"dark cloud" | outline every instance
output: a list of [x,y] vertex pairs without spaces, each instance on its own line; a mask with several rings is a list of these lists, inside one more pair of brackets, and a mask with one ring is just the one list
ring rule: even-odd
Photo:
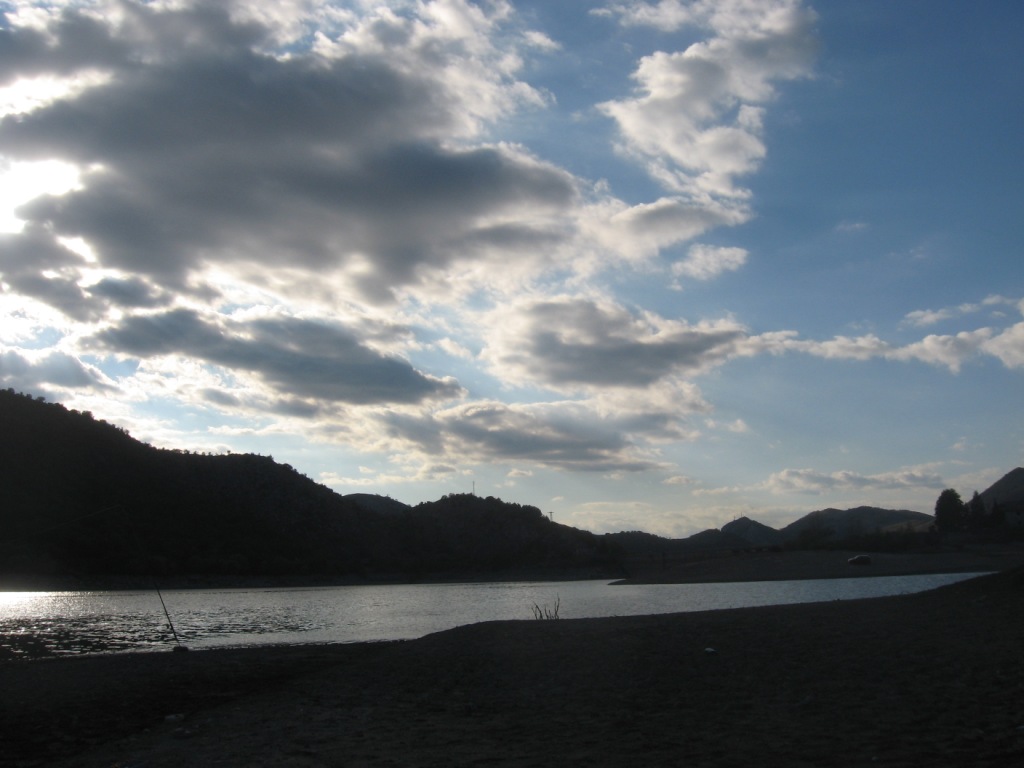
[[54,350],[34,359],[14,350],[0,351],[0,381],[6,386],[25,391],[45,391],[48,384],[67,389],[110,389],[109,385],[93,370],[74,357]]
[[87,292],[93,296],[107,301],[111,304],[123,308],[153,308],[166,305],[171,300],[168,296],[141,278],[133,277],[124,279],[106,278],[86,288]]
[[21,295],[31,297],[60,310],[70,317],[77,320],[89,320],[91,315],[87,308],[88,300],[74,279],[62,276],[45,276],[41,274],[6,275],[5,278],[13,289]]
[[383,54],[354,52],[331,59],[305,52],[281,58],[258,51],[265,30],[237,24],[215,6],[165,12],[125,2],[126,19],[114,34],[101,23],[66,11],[54,30],[54,40],[44,46],[33,29],[7,30],[0,48],[11,73],[69,72],[99,67],[110,79],[73,98],[0,120],[0,152],[15,159],[61,158],[85,168],[80,189],[58,197],[45,196],[20,209],[22,217],[59,235],[81,237],[91,244],[103,266],[152,277],[168,288],[187,289],[191,274],[213,262],[242,262],[315,271],[360,267],[354,283],[371,300],[388,300],[394,287],[418,283],[425,271],[444,269],[457,260],[487,257],[489,246],[500,247],[504,257],[536,258],[538,243],[553,244],[560,235],[534,221],[536,213],[568,210],[576,194],[571,176],[504,147],[459,148],[442,143],[465,118],[440,67],[399,68]]
[[361,344],[355,336],[343,328],[287,318],[259,320],[246,324],[227,322],[218,325],[189,310],[175,310],[161,314],[131,317],[95,335],[93,343],[110,351],[144,358],[174,354],[189,356],[231,369],[252,372],[278,392],[293,398],[307,398],[356,404],[413,403],[459,396],[462,390],[452,380],[439,380],[420,373],[404,360],[383,355]]
[[232,409],[240,408],[243,404],[242,399],[231,393],[220,389],[208,388],[204,388],[197,394],[205,401],[217,406]]
[[643,389],[676,372],[694,371],[724,358],[746,334],[741,328],[731,324],[718,326],[690,326],[654,318],[646,319],[634,316],[620,307],[584,299],[557,299],[537,302],[517,309],[510,315],[500,316],[514,318],[507,331],[493,341],[486,353],[497,370],[510,366],[533,381],[555,386],[630,387]]
[[72,319],[85,322],[99,320],[110,306],[126,309],[162,307],[172,301],[170,296],[144,279],[138,277],[104,278],[86,287],[82,287],[82,270],[88,266],[81,256],[58,242],[53,233],[39,226],[29,225],[23,232],[0,234],[0,275],[12,291],[38,300],[62,312]]
[[425,417],[391,414],[382,417],[390,435],[415,443],[423,452],[433,456],[441,455],[474,463],[487,462],[521,461],[564,470],[607,472],[633,472],[659,468],[659,464],[637,455],[636,448],[613,423],[605,423],[586,408],[574,407],[515,406],[496,402],[479,402],[465,405]]
[[70,76],[87,70],[123,67],[129,60],[130,46],[116,39],[106,23],[69,8],[45,31],[33,28],[0,28],[0,85],[8,85],[20,78],[44,75]]
[[226,411],[256,413],[263,414],[268,413],[303,419],[313,419],[324,415],[325,408],[319,402],[296,397],[284,396],[267,399],[262,397],[238,393],[221,388],[204,387],[197,392],[198,397],[204,402]]
[[26,274],[39,274],[45,271],[57,271],[69,268],[77,269],[85,265],[83,258],[60,244],[52,234],[43,227],[29,225],[20,233],[0,233],[0,273],[8,277]]

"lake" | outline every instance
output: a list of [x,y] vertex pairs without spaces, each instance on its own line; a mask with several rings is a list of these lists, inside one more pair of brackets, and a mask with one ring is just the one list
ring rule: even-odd
[[[928,575],[787,581],[702,584],[609,585],[607,581],[532,582],[235,589],[168,590],[161,593],[180,643],[192,648],[270,644],[293,644],[411,639],[457,626],[491,620],[534,620],[534,606],[557,612],[562,619],[683,612],[852,599],[914,593],[970,578],[979,574]],[[39,653],[62,655],[101,652],[164,650],[174,646],[175,640],[156,591],[101,591],[93,592],[0,592],[0,658]]]

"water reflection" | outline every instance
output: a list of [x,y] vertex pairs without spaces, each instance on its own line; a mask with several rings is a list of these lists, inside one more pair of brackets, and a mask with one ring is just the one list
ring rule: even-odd
[[41,592],[0,592],[0,615],[2,615],[5,609],[29,602],[37,598],[47,595],[49,593]]
[[[179,590],[162,593],[179,639],[187,647],[338,642],[409,639],[460,625],[498,619],[532,619],[532,604],[551,605],[558,599],[562,619],[650,614],[872,597],[915,592],[962,580],[979,574],[936,575],[803,581],[714,584],[609,586],[605,581],[373,586],[287,589]],[[172,648],[175,642],[156,592],[95,592],[15,593],[0,593],[0,659]]]
[[[79,593],[0,593],[0,659],[133,650],[154,650],[173,646],[175,630],[181,643],[188,645],[210,645],[236,641],[244,644],[267,634],[297,635],[323,629],[323,621],[309,606],[282,604],[278,601],[260,604],[261,593],[238,592],[231,600],[222,600],[225,593],[203,590],[194,593],[180,592],[182,609],[171,613],[174,629],[168,624],[156,593],[83,592]],[[248,595],[248,599],[239,601],[241,595]]]

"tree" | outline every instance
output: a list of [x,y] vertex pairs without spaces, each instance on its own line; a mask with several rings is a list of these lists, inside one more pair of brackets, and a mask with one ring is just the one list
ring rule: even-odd
[[975,491],[970,502],[967,502],[965,509],[966,515],[966,522],[971,529],[979,530],[987,527],[988,519],[988,514],[983,500],[979,493]]
[[941,533],[961,529],[965,516],[965,505],[957,491],[953,489],[945,489],[940,494],[935,505],[935,526]]

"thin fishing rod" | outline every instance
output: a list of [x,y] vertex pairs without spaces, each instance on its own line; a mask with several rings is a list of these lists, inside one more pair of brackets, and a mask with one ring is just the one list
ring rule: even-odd
[[185,650],[185,648],[180,641],[175,628],[168,611],[160,589],[156,583],[154,577],[154,587],[156,591],[169,627],[170,628],[176,644],[175,650]]
[[[157,594],[163,610],[166,619],[175,641],[174,651],[186,651],[189,649],[182,644],[177,633],[158,584],[155,573],[150,569],[149,573],[153,587]],[[139,551],[145,561],[145,553],[141,543],[141,540],[131,518],[127,513],[123,515],[126,522]]]

